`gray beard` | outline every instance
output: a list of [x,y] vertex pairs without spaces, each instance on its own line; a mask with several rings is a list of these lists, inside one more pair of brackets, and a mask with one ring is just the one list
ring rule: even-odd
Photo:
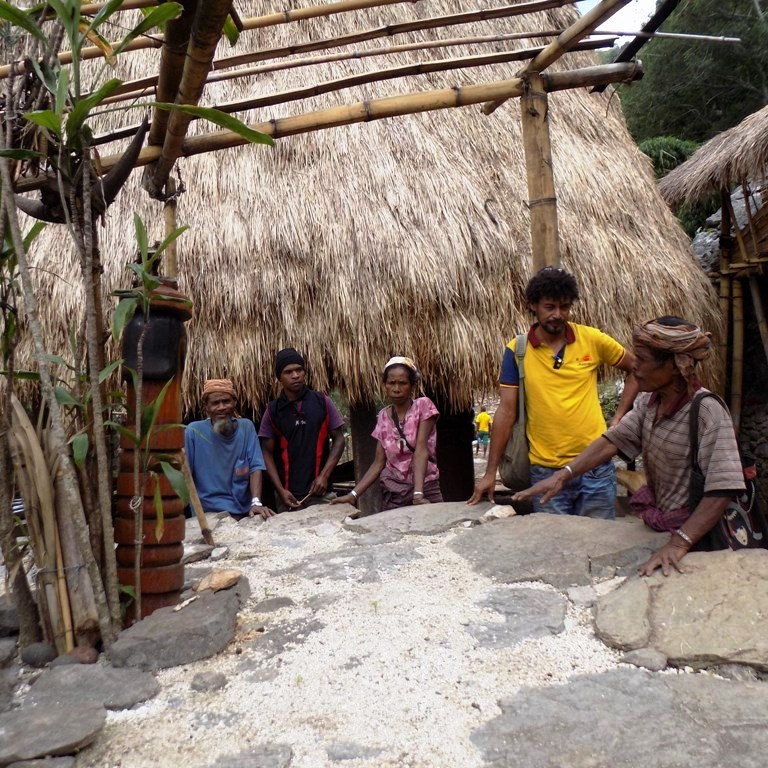
[[236,420],[232,418],[222,419],[212,420],[212,428],[215,434],[228,438],[232,437],[236,429],[237,425]]

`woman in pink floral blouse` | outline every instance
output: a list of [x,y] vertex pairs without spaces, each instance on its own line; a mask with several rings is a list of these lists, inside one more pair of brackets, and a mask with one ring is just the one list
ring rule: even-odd
[[416,365],[410,358],[398,356],[387,361],[382,376],[387,397],[391,404],[380,411],[372,435],[378,442],[372,465],[350,493],[336,499],[331,503],[354,503],[379,477],[382,490],[384,510],[411,505],[442,501],[439,483],[439,474],[435,459],[436,434],[435,425],[440,413],[428,397],[413,398],[413,392],[420,377]]

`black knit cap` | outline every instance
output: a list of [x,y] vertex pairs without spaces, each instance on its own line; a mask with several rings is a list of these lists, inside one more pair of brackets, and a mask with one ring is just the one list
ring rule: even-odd
[[303,368],[305,368],[305,359],[293,348],[286,348],[279,351],[275,357],[275,375],[279,378],[284,368],[289,365],[296,364],[300,365]]

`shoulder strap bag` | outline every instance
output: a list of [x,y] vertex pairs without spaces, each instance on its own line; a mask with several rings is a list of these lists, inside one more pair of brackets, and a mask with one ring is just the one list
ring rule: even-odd
[[527,346],[527,334],[520,334],[516,337],[515,348],[515,354],[519,375],[518,402],[518,416],[500,462],[499,473],[503,484],[513,491],[521,491],[531,486],[530,475],[529,448],[526,432],[525,398],[524,383],[524,358]]

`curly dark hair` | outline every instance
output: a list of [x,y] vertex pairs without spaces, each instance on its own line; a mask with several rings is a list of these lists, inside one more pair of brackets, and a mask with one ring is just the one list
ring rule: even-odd
[[568,300],[574,302],[579,299],[579,291],[575,276],[558,267],[547,266],[540,270],[528,283],[525,290],[526,301],[530,304],[535,304],[545,298],[561,301]]

